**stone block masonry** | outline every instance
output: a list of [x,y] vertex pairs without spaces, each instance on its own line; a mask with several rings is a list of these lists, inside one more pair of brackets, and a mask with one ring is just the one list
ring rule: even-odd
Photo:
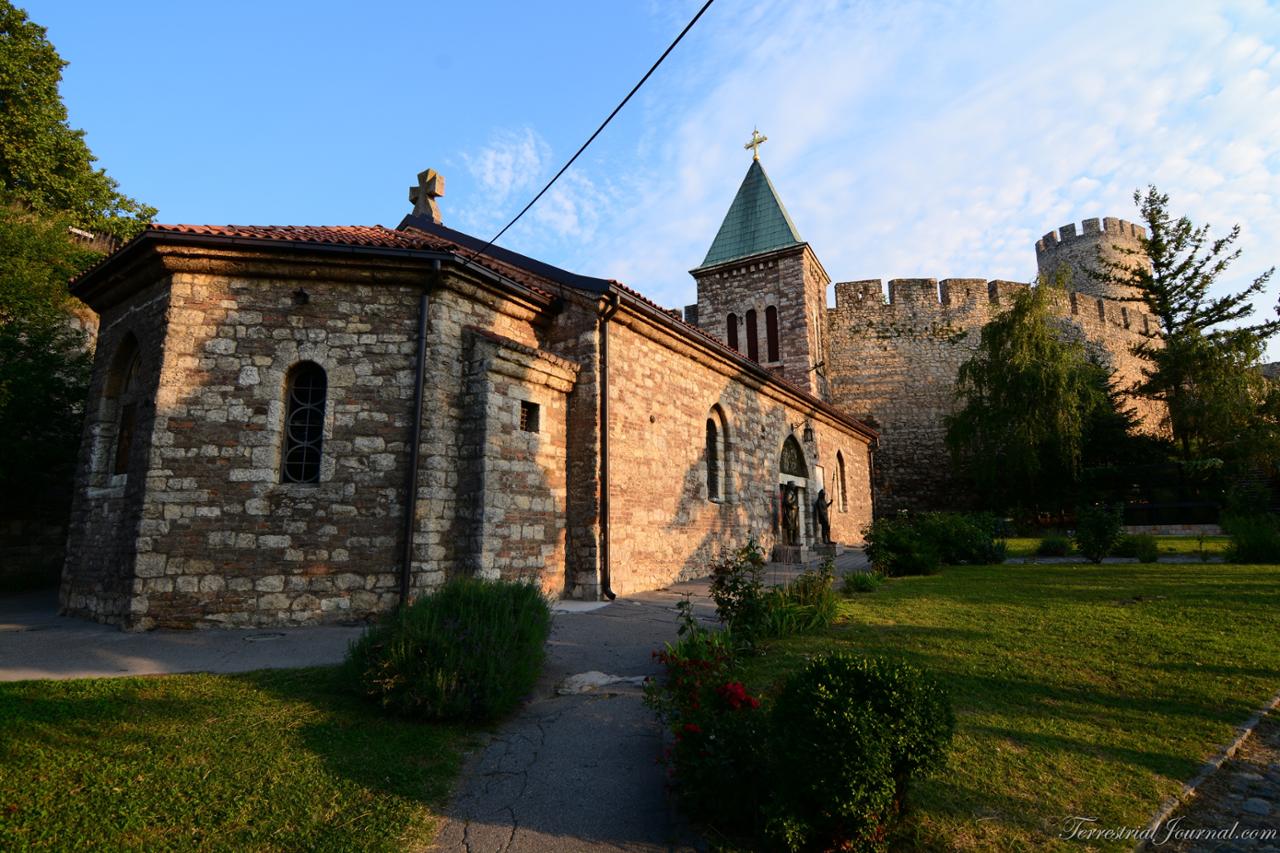
[[[955,384],[959,366],[975,354],[983,325],[1007,308],[1015,294],[1029,285],[1014,282],[973,279],[907,279],[889,281],[887,302],[880,280],[844,282],[835,285],[836,307],[828,311],[830,378],[833,404],[852,415],[865,420],[880,431],[873,481],[878,515],[900,510],[966,507],[971,497],[952,475],[944,419],[956,409]],[[1064,291],[1054,306],[1065,333],[1080,338],[1115,370],[1115,387],[1128,388],[1141,377],[1141,362],[1130,350],[1156,329],[1155,319],[1136,310],[1133,304]],[[1146,429],[1160,429],[1161,411],[1147,402],[1138,406]]]

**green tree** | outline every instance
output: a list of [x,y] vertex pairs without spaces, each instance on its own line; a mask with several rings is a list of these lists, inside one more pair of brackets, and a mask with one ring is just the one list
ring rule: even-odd
[[10,202],[16,201],[43,215],[67,215],[72,225],[125,240],[142,229],[157,211],[119,193],[116,181],[94,165],[95,159],[84,139],[84,131],[70,128],[67,113],[59,92],[62,68],[66,65],[47,38],[45,29],[31,22],[25,13],[6,0],[0,0],[0,182]]
[[1125,433],[1132,417],[1115,409],[1109,386],[1109,371],[1090,357],[1082,342],[1064,335],[1062,328],[1051,319],[1051,303],[1059,287],[1043,283],[1017,295],[1010,309],[983,327],[976,354],[959,368],[957,382],[958,411],[947,419],[947,441],[961,474],[971,480],[984,504],[990,509],[1062,510],[1073,505],[1086,457],[1086,436],[1092,431]]
[[6,515],[57,515],[65,511],[80,433],[90,363],[85,336],[69,320],[74,300],[67,293],[66,280],[95,256],[67,238],[67,217],[42,217],[20,206],[0,204],[0,448],[0,512]]
[[1141,250],[1126,249],[1121,260],[1101,258],[1092,276],[1107,285],[1133,289],[1135,296],[1158,321],[1159,329],[1150,331],[1134,353],[1145,360],[1142,379],[1129,391],[1166,404],[1170,431],[1184,461],[1210,457],[1249,463],[1276,460],[1279,443],[1276,391],[1257,369],[1268,339],[1280,329],[1280,319],[1249,323],[1254,311],[1253,299],[1263,293],[1275,267],[1262,273],[1240,292],[1217,295],[1210,292],[1219,278],[1241,253],[1234,245],[1240,233],[1238,224],[1224,237],[1211,240],[1208,225],[1195,226],[1186,216],[1175,219],[1168,212],[1169,197],[1152,186],[1133,195],[1148,233],[1140,242]]

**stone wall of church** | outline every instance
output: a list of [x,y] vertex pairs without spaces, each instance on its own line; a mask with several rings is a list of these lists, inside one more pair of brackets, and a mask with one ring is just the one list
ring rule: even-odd
[[[946,509],[964,506],[969,496],[951,475],[950,456],[945,444],[945,417],[954,410],[956,376],[960,365],[975,353],[983,324],[1008,306],[1015,294],[1028,286],[1022,283],[973,279],[912,279],[890,281],[887,303],[879,280],[837,283],[835,308],[828,311],[830,375],[833,403],[855,417],[868,420],[881,431],[874,474],[877,513],[883,514],[902,509]],[[1144,331],[1156,329],[1156,321],[1128,304],[1065,291],[1056,301],[1055,313],[1067,334],[1080,338],[1115,369],[1117,387],[1128,387],[1140,377],[1140,361],[1130,349],[1144,339]],[[1161,411],[1148,403],[1136,406],[1146,429],[1160,430]]]
[[484,578],[525,579],[534,581],[550,595],[559,598],[566,585],[567,523],[568,397],[577,379],[577,363],[484,331],[470,329],[464,413],[460,434],[462,438],[462,501],[471,517],[469,558],[464,570]]
[[[419,289],[407,284],[372,285],[179,272],[174,274],[157,409],[135,569],[133,621],[138,627],[216,623],[239,625],[333,621],[391,608],[396,602],[397,569],[407,456]],[[304,360],[318,364],[327,376],[320,483],[282,483],[281,467],[287,374]],[[303,287],[307,304],[297,304],[295,295]]]
[[[153,408],[137,427],[135,464],[127,475],[99,484],[111,435],[87,441],[63,596],[68,611],[134,627],[297,624],[358,619],[391,609],[398,603],[420,295],[430,290],[415,541],[412,553],[411,596],[436,587],[450,571],[514,576],[540,572],[547,591],[559,595],[566,586],[568,401],[577,366],[538,348],[547,332],[539,308],[487,291],[470,278],[447,276],[442,284],[422,263],[391,261],[379,269],[343,259],[296,263],[232,252],[174,249],[171,277],[104,316],[91,400],[101,400],[111,357],[126,330],[138,335]],[[286,383],[290,370],[304,360],[321,365],[327,382],[320,483],[282,483]],[[539,404],[539,446],[516,436],[520,401]],[[114,412],[90,406],[89,436],[112,429]],[[478,353],[475,339],[503,342]]]
[[[72,503],[60,600],[63,611],[111,622],[129,621],[133,606],[133,565],[140,541],[139,527],[150,461],[147,452],[156,418],[155,402],[161,369],[160,356],[169,301],[168,279],[157,275],[155,281],[101,314],[77,467],[77,486]],[[115,474],[119,415],[113,384],[135,346],[140,359],[135,392],[137,411],[126,472]]]
[[[871,518],[867,439],[836,419],[804,405],[801,399],[762,384],[758,374],[749,366],[679,339],[644,317],[624,310],[609,323],[609,419],[610,557],[612,590],[619,594],[658,587],[680,580],[706,575],[710,561],[723,550],[737,548],[754,536],[768,551],[777,539],[779,458],[783,442],[793,433],[800,440],[806,420],[813,426],[814,443],[802,443],[810,476],[807,498],[810,505],[816,496],[820,466],[829,491],[837,475],[837,451],[844,461],[847,498],[831,507],[832,539],[846,543],[861,542],[861,529]],[[708,493],[707,422],[713,417],[727,435],[724,486],[718,499]]]

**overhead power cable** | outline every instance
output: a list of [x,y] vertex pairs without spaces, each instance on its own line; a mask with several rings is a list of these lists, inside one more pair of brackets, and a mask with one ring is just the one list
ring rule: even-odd
[[464,266],[469,266],[474,260],[482,255],[532,208],[599,135],[651,76],[697,22],[712,4],[715,0],[707,0],[695,15],[645,74],[578,150],[523,209],[480,249],[467,258]]

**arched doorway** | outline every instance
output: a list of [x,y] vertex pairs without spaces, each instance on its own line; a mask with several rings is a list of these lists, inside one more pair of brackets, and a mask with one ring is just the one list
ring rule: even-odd
[[[783,443],[779,458],[779,496],[780,518],[778,543],[784,548],[800,550],[808,543],[809,509],[808,487],[809,483],[809,473],[802,448],[793,435],[789,435]],[[803,559],[799,552],[793,554],[779,553],[776,558],[785,563]]]

